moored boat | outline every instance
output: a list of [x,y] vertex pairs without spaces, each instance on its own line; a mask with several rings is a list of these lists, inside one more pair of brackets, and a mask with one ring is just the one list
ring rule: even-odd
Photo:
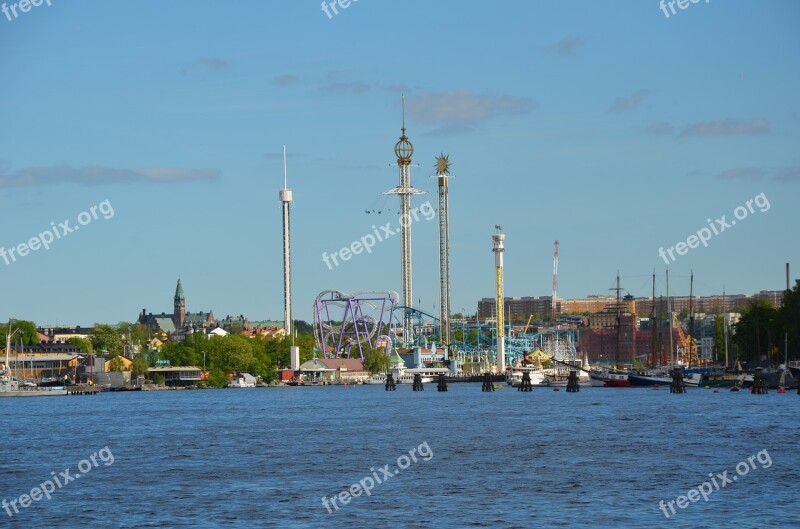
[[67,390],[62,387],[39,387],[26,382],[21,382],[15,377],[12,374],[9,367],[9,353],[11,346],[11,337],[13,333],[9,330],[7,335],[6,354],[5,363],[2,370],[0,370],[0,397],[23,397],[46,396],[52,396],[67,395]]
[[513,387],[517,387],[521,385],[524,373],[528,373],[530,378],[532,387],[548,387],[550,384],[541,366],[533,365],[535,366],[516,366],[509,369],[506,379],[507,384]]
[[[414,380],[415,374],[421,374],[421,383],[425,384],[433,382],[433,378],[413,369],[395,368],[390,371],[393,376],[394,382],[398,384],[413,384]],[[378,373],[369,378],[364,381],[364,384],[368,384],[381,385],[386,383],[387,375],[386,373]]]
[[[646,373],[629,373],[628,377],[631,385],[635,387],[650,386],[666,386],[672,383],[672,376],[665,376],[660,374]],[[683,377],[684,385],[688,387],[699,387],[703,379],[701,373],[685,373]]]

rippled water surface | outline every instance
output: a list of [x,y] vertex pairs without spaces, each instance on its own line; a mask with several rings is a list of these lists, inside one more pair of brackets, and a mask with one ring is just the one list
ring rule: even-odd
[[[80,397],[0,399],[3,452],[0,462],[0,498],[10,502],[67,468],[76,475],[78,463],[96,453],[97,467],[45,498],[11,516],[0,510],[0,527],[28,528],[349,527],[422,528],[638,527],[725,528],[800,527],[797,477],[800,472],[800,397],[795,392],[762,396],[699,389],[672,396],[667,390],[584,388],[577,394],[540,389],[524,394],[508,388],[483,394],[479,384],[451,384],[448,392],[439,394],[431,384],[421,393],[400,385],[395,393],[369,386],[115,393]],[[683,508],[667,519],[659,508],[659,500],[670,501],[725,470],[738,480]],[[322,501],[369,477],[376,483],[369,496],[354,497],[328,512]],[[737,476],[736,465],[761,452],[745,475]],[[387,463],[392,476],[380,485],[375,481]],[[105,446],[114,458],[108,467],[100,457]],[[416,448],[416,462],[399,458]]]

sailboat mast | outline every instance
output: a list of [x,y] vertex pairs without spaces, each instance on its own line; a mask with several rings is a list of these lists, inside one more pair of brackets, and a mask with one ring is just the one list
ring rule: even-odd
[[618,370],[620,365],[619,360],[620,347],[621,339],[621,323],[620,300],[620,284],[619,273],[617,270],[616,285],[616,316],[617,334],[616,338],[615,359],[615,366]]
[[[786,262],[786,290],[785,297],[791,292],[789,279],[790,277],[790,264]],[[785,332],[785,351],[784,370],[788,369],[788,328]],[[784,296],[784,300],[786,299]]]
[[661,363],[656,361],[656,314],[655,291],[655,268],[654,270],[652,280],[652,296],[651,319],[651,354],[653,363]]
[[[727,312],[723,312],[723,329],[725,352],[725,369],[727,369],[729,365],[728,348],[728,339],[727,316]],[[725,299],[725,289],[723,285],[723,311],[727,311],[727,307]]]
[[695,319],[694,315],[693,302],[693,269],[690,276],[690,285],[689,308],[689,318],[690,322],[689,337],[689,360],[688,365],[691,369],[692,364],[694,341],[694,334],[695,330],[694,325]]
[[11,327],[10,322],[8,326],[7,337],[6,351],[5,364],[5,369],[10,377],[11,371],[9,365],[9,353],[11,342]]
[[670,364],[673,365],[673,353],[674,349],[673,338],[673,319],[671,302],[669,292],[669,272],[667,267],[666,274],[666,280],[667,302],[667,309],[669,321],[669,350]]

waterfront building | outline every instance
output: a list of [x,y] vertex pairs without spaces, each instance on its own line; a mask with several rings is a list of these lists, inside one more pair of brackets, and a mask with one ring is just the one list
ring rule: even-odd
[[164,366],[160,367],[151,367],[148,371],[151,379],[156,375],[164,375],[164,384],[168,386],[186,386],[195,384],[202,380],[202,372],[200,368],[192,366]]
[[[524,297],[504,297],[504,310],[505,318],[507,323],[518,322],[526,322],[532,314],[535,318],[540,319],[549,316],[552,311],[552,296],[526,296]],[[493,321],[496,316],[496,310],[497,304],[495,298],[483,298],[478,303],[478,319],[484,321]],[[561,313],[561,300],[556,299],[556,313]]]
[[314,358],[305,362],[299,366],[299,370],[300,375],[304,380],[335,383],[342,382],[354,382],[366,380],[370,377],[369,371],[365,369],[362,361],[354,358],[337,358],[333,359],[319,358]]

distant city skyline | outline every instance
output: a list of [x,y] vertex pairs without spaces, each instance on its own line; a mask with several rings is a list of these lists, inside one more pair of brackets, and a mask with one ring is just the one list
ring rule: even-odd
[[[790,0],[709,2],[665,16],[657,2],[474,2],[355,2],[328,17],[318,2],[240,2],[231,10],[209,0],[115,4],[89,0],[59,3],[0,17],[0,115],[0,207],[5,219],[0,237],[0,322],[16,317],[47,325],[134,321],[143,306],[168,311],[178,276],[186,289],[187,307],[269,321],[283,319],[281,202],[277,199],[284,178],[282,148],[286,144],[291,191],[293,319],[311,321],[313,300],[321,290],[400,292],[400,237],[391,237],[355,257],[342,250],[384,226],[397,227],[398,197],[381,194],[398,183],[394,146],[401,134],[401,93],[406,95],[406,132],[414,147],[410,179],[428,195],[412,197],[412,208],[436,203],[435,157],[442,153],[453,163],[449,187],[452,312],[474,311],[477,301],[495,293],[491,232],[501,224],[505,234],[505,293],[550,295],[553,241],[559,240],[559,298],[608,293],[619,269],[625,293],[648,297],[655,268],[658,294],[665,294],[664,271],[669,262],[671,295],[688,295],[690,273],[694,271],[696,296],[784,289],[786,261],[792,265],[792,283],[800,274],[798,190],[800,186],[800,41],[797,37],[800,3]],[[439,299],[437,223],[422,217],[412,227],[413,297],[419,309],[437,315]]]

